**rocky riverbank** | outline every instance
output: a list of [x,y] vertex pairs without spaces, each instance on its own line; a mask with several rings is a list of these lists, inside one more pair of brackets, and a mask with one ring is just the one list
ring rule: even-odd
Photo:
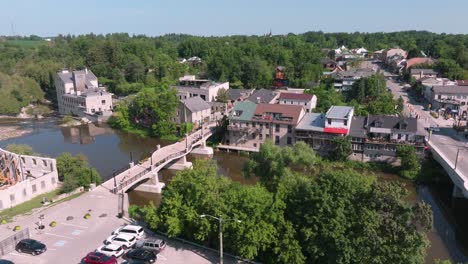
[[0,140],[4,140],[12,138],[19,137],[32,132],[32,129],[26,128],[20,126],[12,125],[0,125]]

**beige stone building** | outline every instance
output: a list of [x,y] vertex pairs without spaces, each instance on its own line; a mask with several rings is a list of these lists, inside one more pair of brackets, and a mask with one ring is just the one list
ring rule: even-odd
[[63,70],[57,73],[55,81],[59,113],[63,115],[71,114],[76,116],[96,119],[100,116],[110,116],[113,109],[112,98],[112,94],[106,91],[105,87],[99,85],[97,78],[89,69],[83,69],[85,70],[73,71]]

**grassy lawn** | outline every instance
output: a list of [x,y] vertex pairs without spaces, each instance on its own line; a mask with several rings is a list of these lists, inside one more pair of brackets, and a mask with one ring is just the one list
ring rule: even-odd
[[48,42],[47,41],[37,40],[7,40],[6,43],[8,43],[22,47],[27,48],[32,48],[44,45],[47,45]]
[[[0,220],[5,219],[9,220],[15,216],[18,215],[24,214],[29,212],[33,209],[42,207],[43,205],[42,206],[43,197],[48,197],[46,198],[50,201],[51,199],[59,194],[59,189],[56,190],[48,193],[46,193],[38,196],[28,201],[15,206],[9,209],[6,209],[0,212]],[[74,196],[69,196],[71,197],[67,197],[67,199],[72,197]]]

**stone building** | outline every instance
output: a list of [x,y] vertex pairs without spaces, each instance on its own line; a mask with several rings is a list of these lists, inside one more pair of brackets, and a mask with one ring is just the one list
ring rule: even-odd
[[181,100],[175,116],[173,121],[178,124],[187,123],[193,123],[197,127],[201,122],[209,119],[211,114],[211,105],[199,97],[192,97],[185,100]]
[[52,191],[58,187],[58,176],[55,159],[35,156],[20,155],[1,149],[0,150],[0,211],[30,200],[38,195]]
[[85,70],[73,71],[63,70],[57,73],[55,81],[59,113],[63,115],[71,114],[77,116],[90,118],[94,120],[97,120],[99,116],[104,117],[109,117],[113,111],[112,94],[106,91],[105,87],[99,85],[97,78],[89,69],[83,69]]
[[198,79],[193,75],[186,75],[186,76],[179,78],[179,84],[173,87],[177,90],[179,100],[185,100],[194,97],[199,97],[207,102],[211,102],[216,101],[218,93],[221,89],[229,90],[229,82],[219,83],[204,79]]

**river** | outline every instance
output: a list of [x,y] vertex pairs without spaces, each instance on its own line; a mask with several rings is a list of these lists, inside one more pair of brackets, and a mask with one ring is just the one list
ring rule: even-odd
[[[92,124],[75,127],[59,127],[57,120],[52,119],[37,121],[0,121],[0,127],[13,124],[32,131],[28,134],[16,138],[0,141],[0,148],[4,148],[10,143],[31,145],[36,153],[56,158],[61,152],[69,152],[73,154],[84,154],[88,159],[90,164],[98,170],[104,180],[109,179],[114,172],[126,167],[131,160],[138,161],[149,155],[159,143],[162,147],[170,142],[147,138],[143,138],[133,135],[116,131],[106,126],[97,126]],[[461,249],[459,240],[467,235],[468,219],[467,206],[465,201],[457,201],[454,206],[449,194],[450,183],[433,186],[418,186],[395,175],[379,174],[379,179],[389,181],[397,181],[404,182],[410,193],[407,201],[412,202],[423,200],[432,206],[434,214],[434,229],[427,234],[431,244],[427,252],[426,263],[433,263],[434,259],[451,259],[455,262],[464,262],[468,259]],[[256,178],[245,179],[240,173],[244,162],[249,158],[235,153],[215,152],[213,159],[217,164],[219,173],[243,184],[256,184]],[[161,201],[161,195],[134,191],[129,194],[130,203],[142,205],[152,201],[157,204]],[[176,172],[169,170],[163,170],[160,177],[163,182],[169,182]],[[187,159],[191,161],[201,157],[189,155]],[[457,214],[453,213],[453,208],[457,208]]]

